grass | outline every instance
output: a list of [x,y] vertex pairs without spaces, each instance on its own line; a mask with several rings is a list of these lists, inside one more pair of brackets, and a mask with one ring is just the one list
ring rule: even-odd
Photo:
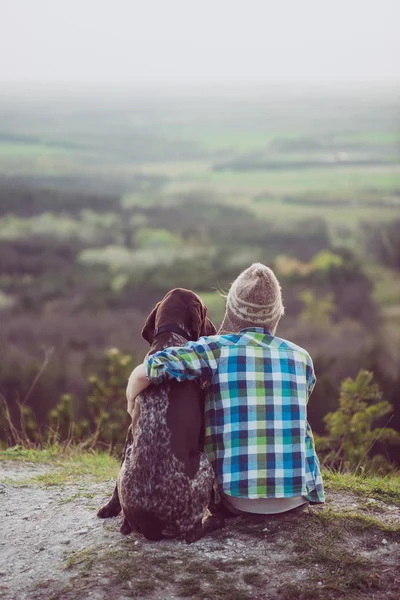
[[[56,444],[51,446],[47,446],[40,450],[36,449],[25,449],[20,446],[0,450],[0,461],[16,461],[34,464],[45,464],[54,468],[48,473],[35,475],[26,480],[19,480],[17,484],[24,485],[28,483],[40,485],[47,487],[72,483],[81,477],[89,476],[93,481],[103,481],[116,478],[119,468],[119,460],[105,452],[84,451],[78,447],[71,447],[64,449]],[[326,489],[334,491],[348,491],[364,497],[373,498],[392,505],[400,506],[400,475],[377,476],[370,474],[362,476],[349,473],[340,473],[325,468],[323,474]],[[203,299],[206,294],[202,294]]]
[[[16,446],[0,450],[0,460],[10,460],[34,463],[49,464],[60,458],[60,456],[64,456],[64,453],[61,446],[55,444],[53,445],[49,445],[40,449],[23,448],[22,446]],[[65,456],[67,456],[66,452]]]
[[325,486],[327,490],[338,491],[348,491],[364,497],[373,498],[392,505],[400,506],[400,475],[377,476],[368,474],[364,476],[355,475],[350,473],[341,473],[332,471],[325,469],[323,475]]
[[242,575],[242,578],[245,584],[257,587],[259,587],[263,585],[265,580],[264,579],[262,575],[262,574],[257,571],[248,571]]
[[170,142],[182,141],[194,143],[203,150],[210,153],[225,151],[232,152],[247,152],[266,148],[274,139],[293,139],[301,136],[301,132],[291,131],[285,132],[269,131],[265,128],[259,127],[253,129],[250,125],[245,128],[220,127],[216,122],[212,121],[198,126],[194,123],[184,124],[172,124],[168,126],[164,126],[158,131]]
[[186,577],[181,580],[178,585],[178,591],[177,589],[178,596],[184,597],[188,597],[199,596],[202,591],[200,582],[198,577],[194,576],[189,576],[191,577]]
[[212,565],[195,560],[192,560],[186,567],[187,572],[199,575],[205,575],[214,578],[217,573],[217,569]]
[[[257,128],[252,128],[251,123],[247,124],[246,128],[233,124],[222,126],[214,121],[199,126],[195,123],[174,123],[160,127],[156,132],[171,142],[181,141],[192,142],[209,153],[221,151],[246,152],[258,150],[266,147],[273,141],[312,139],[318,140],[319,135],[312,133],[308,130],[297,128],[285,131],[271,131],[269,127],[259,122]],[[398,132],[382,131],[362,131],[351,133],[334,135],[332,149],[339,147],[341,142],[356,142],[366,146],[377,145],[389,145],[395,148],[400,145],[400,136]]]
[[0,451],[0,462],[6,460],[17,461],[28,463],[46,464],[52,467],[51,472],[35,475],[31,477],[15,481],[14,485],[37,485],[46,487],[63,485],[76,482],[81,477],[88,477],[94,481],[103,481],[116,478],[119,468],[119,461],[114,457],[104,452],[86,452],[72,447],[65,450],[57,445],[47,447],[42,450],[23,449],[19,446],[5,450]]
[[342,134],[336,137],[337,140],[341,140],[351,142],[360,142],[369,144],[386,145],[391,145],[398,148],[400,147],[400,133],[397,131],[370,131],[366,132],[357,132],[346,134]]
[[136,581],[134,586],[132,586],[134,590],[134,592],[140,596],[142,595],[146,595],[150,593],[156,589],[156,584],[153,582],[147,579],[142,579],[144,580],[138,580]]
[[15,159],[27,157],[50,156],[57,154],[66,153],[70,151],[66,148],[56,147],[43,144],[35,143],[4,142],[0,141],[0,157],[13,158]]
[[80,565],[83,571],[90,571],[93,566],[95,562],[95,552],[94,547],[90,547],[80,551],[74,552],[70,554],[66,561],[65,565],[65,569],[68,570],[78,565]]
[[354,532],[358,533],[375,531],[379,531],[388,534],[393,534],[392,537],[397,538],[400,531],[400,523],[385,524],[377,517],[370,514],[365,514],[358,512],[354,508],[349,510],[341,510],[326,508],[314,517],[321,521],[328,528],[332,529],[336,538],[341,537],[341,533],[344,529],[348,532]]
[[[171,586],[178,597],[212,598],[216,600],[245,600],[250,597],[237,583],[235,578],[220,571],[206,559],[189,559],[185,554],[186,546],[174,552],[159,546],[151,552],[147,549],[138,550],[136,546],[132,547],[128,539],[128,543],[122,543],[111,550],[106,551],[100,546],[72,553],[66,558],[65,566],[67,570],[75,569],[80,571],[74,577],[78,580],[90,572],[95,563],[97,573],[101,572],[112,577],[116,584],[125,589],[132,590],[135,594],[146,595],[161,587],[165,591],[166,586]],[[258,586],[255,576],[251,585]]]
[[84,498],[85,499],[93,499],[96,495],[95,493],[89,492],[79,492],[70,496],[63,498],[59,501],[60,504],[64,504],[74,502],[75,500]]
[[239,568],[249,566],[257,566],[257,560],[253,557],[247,557],[239,560],[234,560],[230,559],[228,562],[227,560],[215,559],[209,563],[213,566],[220,572],[230,573],[234,571]]
[[347,190],[352,192],[370,188],[385,190],[400,187],[400,170],[395,167],[381,167],[371,168],[338,166],[334,168],[324,169],[285,170],[277,172],[259,171],[248,172],[244,171],[228,172],[213,171],[193,174],[192,182],[203,180],[217,184],[222,183],[236,184],[240,187],[245,186],[249,191],[262,187],[267,189],[298,193],[310,191],[331,192],[335,190],[343,192]]
[[[299,535],[295,542],[291,562],[293,566],[306,568],[309,574],[308,579],[301,588],[302,592],[308,590],[308,594],[320,586],[323,593],[320,598],[338,598],[349,597],[349,594],[368,593],[381,589],[379,573],[379,568],[369,560],[364,558],[344,542],[341,523],[337,523],[334,529],[328,532],[323,529],[309,531],[307,536]],[[294,597],[304,598],[302,595],[296,596],[296,586],[290,590],[289,598],[295,591]]]
[[[400,207],[390,204],[386,198],[392,191],[400,188],[400,171],[395,167],[368,168],[338,167],[327,169],[284,170],[277,172],[260,171],[248,172],[214,172],[205,164],[197,164],[193,171],[185,170],[173,177],[164,187],[164,194],[174,197],[178,194],[190,193],[195,190],[216,195],[220,201],[224,201],[237,206],[245,206],[260,217],[277,222],[284,221],[296,221],[308,218],[322,218],[330,224],[342,224],[354,228],[365,222],[389,221],[400,217]],[[306,197],[320,198],[320,203],[287,203],[284,198],[289,195],[301,195]],[[334,198],[350,200],[348,204],[335,206]],[[383,193],[386,204],[379,205]],[[262,194],[262,201],[257,197]],[[189,168],[191,163],[186,163]]]

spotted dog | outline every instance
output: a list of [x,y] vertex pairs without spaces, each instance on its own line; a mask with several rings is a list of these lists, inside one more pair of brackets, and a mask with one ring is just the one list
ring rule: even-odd
[[[97,513],[101,519],[118,515],[122,508],[123,518],[120,530],[122,534],[130,534],[133,530],[143,534],[147,539],[158,540],[167,535],[184,534],[187,543],[198,539],[210,528],[201,523],[209,502],[214,479],[213,469],[205,453],[201,451],[204,407],[204,396],[198,383],[190,381],[180,383],[172,380],[157,386],[152,385],[139,395],[136,401],[125,445],[122,463],[112,498]],[[166,347],[182,346],[189,340],[197,340],[200,336],[216,334],[215,327],[206,316],[207,309],[199,297],[191,291],[178,288],[171,291],[158,303],[149,316],[142,331],[142,337],[151,344],[148,356]]]

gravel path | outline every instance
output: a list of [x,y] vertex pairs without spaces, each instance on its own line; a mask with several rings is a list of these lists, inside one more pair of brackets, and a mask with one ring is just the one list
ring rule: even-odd
[[[388,506],[378,501],[362,499],[351,494],[329,494],[326,508],[311,508],[299,514],[285,517],[238,517],[227,522],[226,528],[189,546],[177,539],[152,543],[135,534],[124,538],[119,532],[119,518],[102,521],[96,517],[96,510],[109,496],[113,487],[112,480],[100,484],[83,478],[73,484],[44,488],[24,482],[29,477],[51,471],[50,466],[13,462],[0,462],[0,502],[3,518],[0,537],[0,597],[9,600],[43,599],[47,600],[87,598],[106,600],[130,598],[171,599],[181,597],[238,600],[248,598],[308,598],[300,594],[312,584],[314,598],[371,598],[372,588],[374,600],[395,598],[399,583],[400,543],[399,534],[389,529],[400,522],[400,508]],[[366,589],[349,587],[349,596],[332,589],[331,577],[325,568],[329,555],[325,541],[330,535],[335,540],[329,569],[340,561],[341,552],[376,565],[378,580],[365,583]],[[332,511],[349,511],[353,530],[336,532],[330,519],[322,519],[320,514]],[[371,515],[389,530],[363,527],[354,529],[354,514],[357,510],[361,516]],[[364,568],[365,582],[376,571]],[[316,551],[324,548],[324,558]]]

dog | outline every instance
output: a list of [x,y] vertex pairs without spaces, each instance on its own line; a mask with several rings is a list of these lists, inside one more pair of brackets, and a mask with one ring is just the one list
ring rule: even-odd
[[[218,523],[208,527],[201,524],[210,500],[215,477],[211,463],[202,449],[204,425],[204,395],[198,382],[189,381],[180,383],[174,380],[170,380],[157,386],[152,385],[139,395],[136,401],[125,445],[121,467],[112,497],[96,514],[101,518],[113,517],[123,511],[123,519],[120,530],[125,536],[134,530],[155,541],[167,536],[184,534],[186,541],[190,543],[200,538],[205,532],[223,526]],[[189,340],[196,340],[203,335],[215,335],[216,329],[206,315],[207,308],[199,297],[191,291],[178,288],[171,291],[156,306],[147,319],[142,331],[142,337],[151,344],[148,356],[167,347],[184,345]]]

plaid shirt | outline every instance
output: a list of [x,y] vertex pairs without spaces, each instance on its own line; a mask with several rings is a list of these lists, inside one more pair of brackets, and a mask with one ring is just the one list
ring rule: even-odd
[[200,338],[197,342],[188,342],[185,346],[164,349],[145,360],[147,378],[154,383],[173,378],[179,381],[201,379],[208,381],[205,418],[206,435],[205,448],[224,492],[232,496],[247,498],[286,498],[302,495],[314,502],[325,502],[319,462],[315,450],[311,429],[307,421],[306,406],[316,381],[312,361],[308,353],[297,345],[274,336],[267,329],[254,327],[241,330],[238,334],[217,335]]

